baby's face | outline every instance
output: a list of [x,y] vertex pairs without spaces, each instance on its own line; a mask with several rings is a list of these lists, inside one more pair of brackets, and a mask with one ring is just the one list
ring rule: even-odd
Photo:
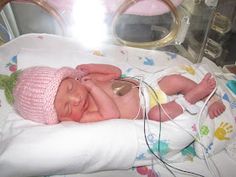
[[87,109],[88,105],[88,92],[84,85],[81,84],[80,81],[70,78],[65,78],[61,83],[58,89],[57,94],[55,98],[54,104],[57,114],[59,121],[70,121],[68,120],[79,122],[85,110]]

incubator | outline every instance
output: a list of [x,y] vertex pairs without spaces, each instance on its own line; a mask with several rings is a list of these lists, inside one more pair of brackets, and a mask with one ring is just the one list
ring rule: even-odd
[[[92,177],[97,176],[110,177],[131,176],[136,177],[187,176],[220,176],[224,177],[235,176],[236,154],[235,146],[236,126],[235,120],[236,116],[235,74],[229,73],[235,71],[235,56],[233,52],[236,32],[235,0],[0,0],[0,172],[0,177],[55,176]],[[122,72],[121,78],[134,78],[141,83],[137,86],[119,81],[113,81],[110,87],[114,95],[120,98],[132,89],[139,89],[140,107],[138,113],[143,110],[143,119],[137,119],[129,120],[125,117],[117,117],[111,120],[85,124],[69,121],[49,126],[26,119],[22,116],[8,103],[6,98],[10,98],[14,85],[16,71],[35,66],[46,66],[55,68],[66,67],[74,68],[84,63],[111,64],[120,68]],[[174,119],[163,122],[148,120],[147,110],[151,104],[158,104],[163,111],[162,105],[167,101],[167,95],[157,89],[156,80],[172,74],[181,75],[192,80],[197,83],[201,83],[202,79],[209,71],[215,79],[217,84],[214,90],[209,93],[206,99],[196,103],[199,109],[191,111],[181,95],[171,95],[183,109],[183,113]],[[225,105],[225,110],[216,118],[211,120],[209,107],[213,105]],[[218,98],[211,103],[207,101],[212,98],[212,94]],[[35,79],[31,83],[37,82],[41,85],[41,80]],[[36,98],[34,92],[28,95]],[[49,92],[51,87],[45,87]],[[32,102],[27,101],[31,107]],[[153,95],[158,99],[152,99]],[[44,105],[45,110],[49,107]],[[128,101],[127,105],[132,106]]]
[[[88,46],[96,46],[103,42],[153,50],[162,50],[176,53],[188,59],[194,63],[199,63],[202,59],[205,56],[221,66],[225,65],[226,58],[229,65],[235,63],[235,57],[227,58],[231,48],[230,43],[234,43],[233,39],[226,39],[234,35],[235,9],[235,1],[203,0],[144,0],[140,1],[126,0],[91,0],[87,1],[63,0],[28,0],[24,1],[20,0],[13,1],[9,0],[2,0],[0,3],[1,13],[0,24],[1,22],[0,31],[1,43],[6,42],[20,35],[28,33],[48,33],[61,35],[76,38],[82,43]],[[225,15],[225,11],[230,12],[227,10],[219,10],[226,6],[231,7],[231,14]]]

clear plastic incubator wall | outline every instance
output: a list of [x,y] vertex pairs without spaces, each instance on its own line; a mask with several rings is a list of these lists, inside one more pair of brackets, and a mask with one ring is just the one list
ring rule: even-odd
[[[0,34],[1,44],[6,42],[20,35],[28,33],[49,33],[78,38],[82,43],[83,41],[94,43],[99,41],[154,50],[163,50],[173,52],[183,56],[195,63],[200,62],[204,56],[214,61],[219,65],[225,65],[224,61],[228,53],[223,50],[222,43],[226,43],[229,33],[231,34],[234,19],[233,15],[232,7],[235,7],[235,3],[230,1],[206,0],[179,0],[147,1],[139,2],[141,1],[118,0],[114,1],[105,0],[85,1],[47,0],[43,1],[35,0],[20,1],[2,0],[0,3],[1,12],[0,25]],[[232,13],[226,16],[217,10],[222,6],[221,4],[230,6]],[[234,59],[228,63],[235,63]]]

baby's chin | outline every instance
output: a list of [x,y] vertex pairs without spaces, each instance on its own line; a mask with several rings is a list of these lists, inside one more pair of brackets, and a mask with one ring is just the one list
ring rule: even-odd
[[78,122],[82,123],[86,123],[97,122],[99,120],[95,119],[91,119],[87,117],[88,118],[84,118],[80,119],[80,121]]
[[82,118],[82,115],[77,115],[72,117],[71,116],[71,121],[77,122],[81,122]]
[[75,116],[71,117],[73,116],[68,117],[64,117],[58,118],[59,122],[67,121],[80,122],[81,118],[81,116],[77,115],[79,116]]
[[77,122],[82,123],[86,123],[93,122],[87,119],[81,119]]

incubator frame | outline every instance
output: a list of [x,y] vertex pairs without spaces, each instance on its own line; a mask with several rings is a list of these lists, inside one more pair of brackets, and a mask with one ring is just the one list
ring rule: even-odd
[[127,9],[138,1],[140,0],[125,0],[119,7],[116,11],[112,21],[112,33],[115,38],[120,44],[133,47],[144,48],[156,48],[163,47],[169,44],[174,41],[177,35],[178,31],[180,27],[180,19],[176,8],[172,2],[170,1],[172,0],[162,0],[162,2],[166,4],[170,9],[172,14],[173,19],[172,28],[170,32],[164,37],[162,39],[149,42],[133,42],[122,39],[118,36],[116,30],[116,26],[119,16],[127,10]]
[[[59,14],[57,10],[53,8],[50,4],[43,0],[28,0],[28,2],[34,3],[54,17],[57,21],[59,25],[61,28],[63,34],[65,34],[65,29],[63,28],[67,25],[66,24],[64,20],[60,14]],[[3,9],[6,4],[11,2],[15,0],[1,0],[0,3],[0,12]]]

